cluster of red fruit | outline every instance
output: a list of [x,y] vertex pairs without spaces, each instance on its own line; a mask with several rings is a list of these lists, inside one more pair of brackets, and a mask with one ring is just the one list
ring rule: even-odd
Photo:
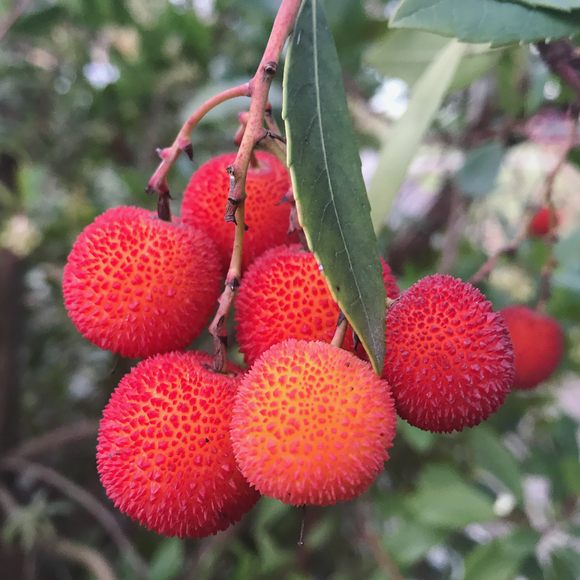
[[[205,164],[193,175],[184,196],[181,221],[165,222],[143,209],[123,207],[106,211],[79,235],[65,267],[63,285],[66,310],[81,333],[97,345],[126,357],[143,358],[121,381],[104,411],[98,437],[98,470],[105,489],[118,508],[150,528],[164,534],[197,537],[215,533],[241,518],[263,494],[293,505],[325,505],[354,498],[368,488],[382,469],[395,435],[396,413],[419,428],[445,433],[479,424],[500,406],[513,385],[527,389],[545,378],[557,365],[563,347],[560,327],[543,319],[528,323],[528,311],[518,306],[504,313],[515,347],[516,364],[505,321],[477,289],[450,276],[436,275],[424,278],[401,295],[389,267],[383,262],[383,277],[388,297],[394,301],[387,314],[387,353],[382,378],[373,372],[351,331],[340,348],[330,345],[340,313],[313,255],[296,245],[289,245],[286,232],[290,208],[279,202],[291,185],[285,168],[273,155],[257,153],[258,166],[248,171],[246,215],[249,228],[244,243],[246,267],[236,304],[237,338],[249,370],[230,365],[225,373],[213,372],[209,354],[183,350],[204,328],[218,298],[225,262],[233,241],[233,228],[222,220],[223,193],[229,188],[226,168],[235,156],[226,154]],[[541,340],[554,342],[543,347]]]

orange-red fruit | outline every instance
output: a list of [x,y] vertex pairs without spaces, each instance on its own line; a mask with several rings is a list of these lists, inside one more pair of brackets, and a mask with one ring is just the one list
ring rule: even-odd
[[152,213],[135,207],[117,207],[107,211],[84,229],[75,242],[64,269],[63,284],[64,302],[70,318],[83,336],[101,348],[132,358],[142,358],[158,353],[183,348],[200,334],[215,306],[221,285],[221,270],[219,254],[213,242],[202,232],[179,223],[171,223],[160,220]]
[[526,306],[508,306],[501,311],[508,328],[513,346],[515,358],[515,380],[513,385],[514,389],[531,389],[548,378],[557,368],[564,352],[564,337],[563,332],[558,322],[551,317],[534,311]]
[[237,462],[243,474],[259,492],[292,505],[326,505],[352,499],[367,489],[382,469],[395,434],[396,416],[388,384],[377,376],[368,364],[351,353],[320,341],[299,341],[291,339],[274,346],[261,356],[243,379],[237,394],[233,413],[231,434]]
[[[548,234],[550,230],[550,226],[555,229],[560,222],[560,218],[557,212],[555,212],[546,206],[539,208],[530,221],[528,228],[529,235],[533,237],[542,237]],[[551,224],[551,220],[553,220],[553,224]]]
[[[262,353],[275,344],[289,338],[330,342],[335,331],[339,313],[339,309],[332,296],[313,254],[304,250],[298,245],[276,247],[264,254],[249,268],[242,281],[236,303],[237,336],[240,348],[248,364],[252,364]],[[383,278],[389,298],[396,298],[399,293],[396,281],[387,264],[383,260]],[[348,333],[344,345],[347,350],[353,350],[352,333]]]
[[493,311],[492,305],[475,287],[451,276],[434,275],[422,279],[407,290],[389,310],[387,316],[387,354],[383,373],[391,385],[398,413],[411,424],[422,429],[437,432],[451,432],[477,425],[501,406],[512,385],[514,377],[514,356],[507,329],[502,317]]
[[[289,222],[290,204],[280,202],[290,188],[289,174],[283,164],[273,154],[257,151],[256,155],[259,165],[249,168],[246,181],[245,221],[248,229],[244,236],[243,263],[245,267],[266,250],[274,246],[285,243],[288,239],[287,233]],[[205,163],[192,175],[184,194],[182,206],[182,216],[184,222],[205,231],[216,241],[225,264],[229,261],[232,249],[235,229],[232,223],[225,223],[224,218],[225,205],[230,185],[230,177],[225,169],[234,162],[237,154],[231,153],[218,156]]]
[[236,466],[229,434],[229,429],[234,398],[239,382],[238,376],[213,373],[209,368],[212,359],[202,352],[164,353],[141,362],[122,379],[105,409],[99,428],[97,455],[97,465],[102,484],[117,508],[149,529],[168,536],[199,537],[214,534],[240,519],[254,504],[260,495],[247,484]]

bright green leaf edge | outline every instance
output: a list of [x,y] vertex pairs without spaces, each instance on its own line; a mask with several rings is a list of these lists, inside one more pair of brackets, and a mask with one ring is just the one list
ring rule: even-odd
[[552,9],[562,11],[569,12],[573,10],[580,10],[580,0],[515,0],[518,2],[530,6],[534,8],[538,7]]
[[427,68],[415,85],[407,110],[389,134],[386,142],[380,151],[378,164],[370,184],[369,193],[372,209],[371,217],[376,232],[380,231],[385,223],[385,219],[403,182],[410,164],[414,157],[426,131],[429,127],[443,100],[454,77],[465,51],[465,45],[450,40],[447,45]]
[[316,0],[305,0],[299,13],[285,64],[283,88],[283,115],[288,143],[288,161],[300,220],[310,248],[323,268],[323,272],[334,297],[365,348],[376,372],[381,373],[385,355],[385,292],[378,250],[370,216],[370,206],[363,181],[356,137],[350,121],[337,53],[321,4]]
[[535,8],[516,2],[493,0],[403,0],[391,18],[390,26],[394,28],[407,28],[418,29],[456,38],[465,42],[476,43],[488,43],[493,46],[504,46],[513,44],[534,42],[548,38],[554,39],[573,36],[580,33],[580,11],[565,13],[554,10]]

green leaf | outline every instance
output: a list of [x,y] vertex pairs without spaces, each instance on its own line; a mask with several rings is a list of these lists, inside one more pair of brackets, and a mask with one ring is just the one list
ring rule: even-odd
[[159,546],[153,556],[150,569],[150,580],[170,580],[175,577],[183,568],[185,553],[184,545],[182,540],[175,538],[164,539]]
[[378,164],[370,185],[369,192],[372,208],[372,220],[376,232],[381,229],[394,199],[402,184],[410,164],[424,136],[440,106],[454,76],[464,52],[464,45],[450,40],[429,66],[415,85],[407,110],[390,133],[380,152]]
[[422,430],[412,426],[404,420],[399,420],[397,423],[397,434],[402,436],[412,449],[420,453],[423,453],[430,450],[433,446],[436,440],[436,435],[431,432]]
[[337,53],[321,4],[316,0],[306,0],[300,10],[285,65],[283,114],[288,142],[288,159],[299,216],[310,247],[322,266],[331,291],[349,322],[361,340],[377,373],[382,369],[385,353],[385,294],[378,251],[370,217],[370,207],[363,182],[356,138],[349,117]]
[[532,7],[540,7],[547,8],[570,12],[568,11],[580,9],[580,0],[516,0],[517,2],[528,5]]
[[483,469],[488,471],[508,487],[515,495],[519,500],[522,497],[521,474],[517,461],[504,445],[495,432],[485,426],[481,426],[476,430],[470,431],[467,436],[468,443],[470,452],[473,459],[473,463],[477,469]]
[[515,2],[499,0],[403,0],[391,20],[391,27],[419,29],[457,38],[467,42],[477,43],[488,42],[494,46],[531,42],[549,38],[555,39],[578,34],[580,25],[580,12],[564,13],[552,10],[538,9]]
[[511,580],[516,577],[519,569],[525,558],[532,554],[538,539],[535,533],[522,531],[500,539],[496,539],[486,544],[480,545],[470,552],[465,559],[465,568],[464,577],[470,580],[487,580],[491,578],[495,580]]
[[496,519],[493,508],[493,503],[491,499],[474,487],[466,483],[459,474],[447,465],[429,465],[422,473],[417,492],[408,500],[408,506],[418,520],[434,527],[439,527],[445,529],[454,529],[463,527],[470,523],[490,521]]
[[[389,30],[385,35],[372,45],[365,55],[365,63],[385,76],[400,78],[410,85],[414,84],[420,77],[439,52],[447,46],[449,40],[439,35],[416,30]],[[465,54],[449,87],[450,91],[461,90],[491,69],[498,60],[503,51],[497,50],[490,51],[482,46],[470,46],[466,48]]]
[[456,182],[462,192],[471,197],[481,197],[488,193],[494,188],[503,159],[505,152],[505,146],[501,143],[497,141],[492,141],[471,150],[467,153],[463,167],[458,172],[455,177]]

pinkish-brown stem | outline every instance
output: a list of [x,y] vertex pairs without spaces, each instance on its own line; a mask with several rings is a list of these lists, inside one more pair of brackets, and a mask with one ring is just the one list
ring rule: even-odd
[[226,101],[237,97],[246,96],[251,96],[252,90],[251,81],[225,90],[215,95],[206,101],[195,110],[183,125],[173,143],[170,147],[158,150],[161,161],[156,170],[148,182],[147,191],[151,193],[157,193],[160,197],[169,196],[169,189],[167,180],[167,176],[171,168],[179,157],[183,151],[191,158],[193,153],[190,136],[192,131],[198,124],[209,112],[220,104]]
[[214,370],[225,373],[227,362],[227,331],[226,322],[242,272],[242,259],[243,235],[245,231],[244,206],[246,175],[252,158],[255,145],[265,136],[264,117],[268,104],[268,95],[272,80],[276,73],[281,53],[285,43],[292,31],[302,0],[282,0],[265,50],[256,72],[249,84],[251,100],[247,119],[236,158],[228,170],[230,177],[230,188],[228,194],[225,215],[225,221],[236,223],[236,233],[224,290],[218,301],[218,308],[209,329],[213,338],[215,353]]

